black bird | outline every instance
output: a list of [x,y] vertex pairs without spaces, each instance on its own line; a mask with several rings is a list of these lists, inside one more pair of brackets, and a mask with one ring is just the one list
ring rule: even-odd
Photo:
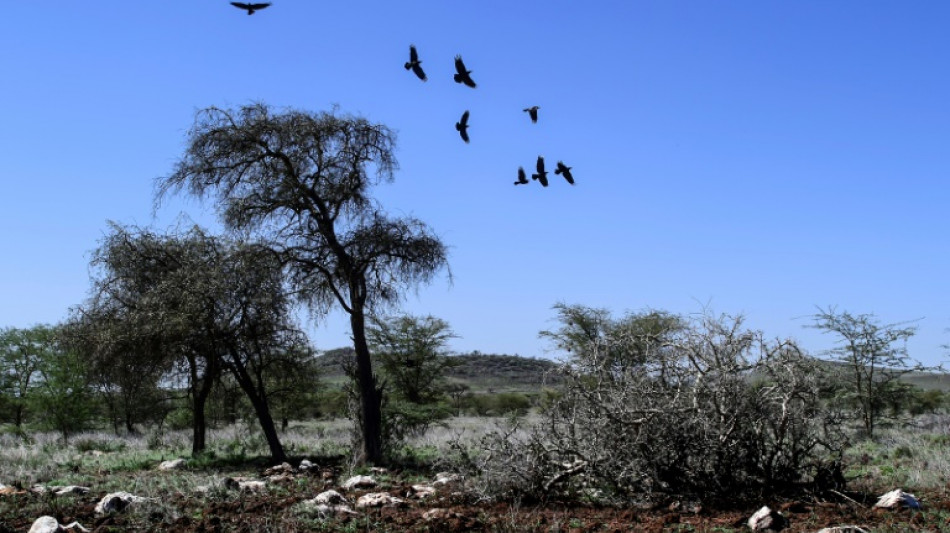
[[557,166],[555,170],[555,174],[561,175],[573,186],[575,182],[571,172],[571,167],[566,166],[562,161],[558,161]]
[[537,173],[532,175],[532,179],[540,181],[543,187],[548,187],[547,173],[544,167],[544,160],[542,156],[538,156],[537,163],[536,162]]
[[523,110],[523,111],[528,113],[533,123],[537,123],[539,106],[532,106]]
[[467,132],[469,115],[469,111],[467,109],[461,117],[460,121],[456,123],[455,127],[459,132],[461,137],[464,142],[469,143],[469,137]]
[[455,67],[457,72],[454,76],[454,81],[458,83],[462,83],[472,88],[476,87],[475,82],[470,78],[471,71],[467,70],[460,55],[455,56]]
[[256,10],[264,9],[272,4],[270,3],[255,3],[251,4],[239,2],[229,2],[234,6],[247,11],[249,16],[250,15],[254,14]]
[[417,51],[414,45],[410,45],[410,60],[404,64],[406,70],[411,70],[420,80],[427,81],[426,75],[421,67],[421,60],[418,59]]
[[514,185],[521,185],[528,184],[529,180],[527,179],[525,170],[521,167],[519,167],[518,172],[518,181],[514,182]]

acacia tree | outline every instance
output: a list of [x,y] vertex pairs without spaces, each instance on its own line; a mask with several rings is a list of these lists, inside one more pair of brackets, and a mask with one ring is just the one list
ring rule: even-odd
[[907,352],[906,341],[916,333],[916,326],[910,326],[906,323],[883,324],[872,314],[853,315],[847,311],[840,312],[831,307],[813,315],[814,322],[810,327],[838,336],[838,346],[826,352],[831,359],[842,364],[848,384],[848,396],[856,406],[866,434],[872,436],[878,419],[882,416],[888,399],[893,397],[898,380],[906,373],[931,369],[912,359]]
[[326,314],[336,304],[349,315],[354,346],[362,425],[362,460],[376,464],[382,460],[381,417],[381,393],[373,370],[366,334],[367,313],[398,301],[404,289],[428,281],[447,264],[446,247],[423,222],[411,217],[395,218],[387,215],[370,195],[370,189],[379,183],[392,181],[397,165],[394,155],[394,134],[387,128],[358,117],[290,110],[277,113],[262,103],[231,110],[213,107],[200,111],[188,135],[187,150],[170,175],[158,180],[158,201],[170,193],[183,191],[200,198],[213,197],[225,227],[236,232],[256,231],[279,252],[299,297],[318,317]]

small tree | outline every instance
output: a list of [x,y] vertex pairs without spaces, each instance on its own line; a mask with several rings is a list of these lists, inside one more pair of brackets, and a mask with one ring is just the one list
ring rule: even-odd
[[407,435],[423,433],[434,421],[449,416],[449,406],[442,401],[445,397],[445,370],[454,365],[454,361],[448,356],[446,344],[454,335],[446,321],[432,316],[419,317],[407,315],[388,317],[374,317],[367,329],[367,337],[375,359],[384,378],[384,435],[392,443],[400,440]]
[[894,393],[900,389],[895,386],[902,376],[911,372],[933,369],[912,359],[907,352],[906,341],[916,333],[916,326],[909,326],[907,322],[882,325],[873,314],[853,315],[847,312],[839,312],[831,306],[826,310],[821,310],[813,316],[814,324],[808,326],[837,336],[838,346],[825,352],[830,359],[841,364],[846,382],[846,399],[853,403],[867,436],[872,436],[878,420],[886,414],[886,408],[889,402],[893,404]]
[[82,359],[74,352],[64,348],[54,337],[43,347],[40,364],[38,366],[39,377],[36,389],[30,398],[30,405],[37,412],[42,414],[41,423],[60,432],[66,444],[71,434],[86,429],[95,414],[94,394],[89,385],[89,377]]

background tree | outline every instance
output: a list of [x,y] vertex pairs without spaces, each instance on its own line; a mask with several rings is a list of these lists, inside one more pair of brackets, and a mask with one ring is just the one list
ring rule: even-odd
[[11,413],[13,422],[17,429],[21,430],[32,389],[35,387],[40,365],[44,355],[52,347],[54,331],[50,326],[39,325],[28,329],[7,328],[0,330],[0,390]]
[[838,346],[824,353],[832,360],[840,363],[844,378],[848,384],[846,397],[855,407],[867,436],[872,436],[878,419],[885,415],[887,405],[896,401],[894,396],[903,389],[895,386],[902,376],[910,372],[932,370],[911,358],[907,352],[906,341],[916,333],[916,326],[909,326],[905,323],[881,324],[873,314],[854,315],[831,308],[825,310],[819,309],[819,313],[813,315],[814,324],[809,326],[837,336]]
[[42,346],[40,361],[37,368],[39,377],[36,387],[29,399],[30,406],[36,411],[43,413],[42,423],[59,432],[66,444],[71,434],[86,429],[96,413],[93,390],[89,385],[89,377],[82,359],[73,351],[66,348],[64,344],[60,343],[55,330],[53,334]]
[[136,433],[136,423],[159,422],[170,412],[174,398],[173,392],[162,386],[162,381],[173,368],[173,361],[161,353],[162,347],[153,336],[142,335],[143,327],[133,322],[135,315],[129,310],[114,306],[104,306],[83,311],[77,311],[62,328],[64,342],[81,357],[87,368],[87,373],[109,413],[115,433],[119,434],[121,426],[128,433]]
[[410,217],[396,218],[386,215],[369,194],[372,186],[392,179],[396,167],[393,133],[384,126],[371,123],[362,118],[290,110],[278,114],[262,103],[229,110],[212,107],[199,112],[188,137],[188,148],[171,175],[158,181],[158,200],[171,192],[184,190],[197,197],[213,196],[225,226],[234,231],[257,231],[280,252],[298,296],[315,314],[325,315],[335,303],[349,315],[354,346],[362,425],[362,460],[375,463],[382,461],[381,418],[381,395],[374,372],[366,336],[367,313],[396,302],[404,289],[431,279],[447,263],[445,247],[423,222]]
[[432,316],[419,317],[407,315],[388,317],[374,317],[367,331],[368,341],[394,395],[406,401],[417,404],[431,403],[445,394],[445,370],[456,365],[449,356],[447,344],[450,339],[456,337],[446,321]]

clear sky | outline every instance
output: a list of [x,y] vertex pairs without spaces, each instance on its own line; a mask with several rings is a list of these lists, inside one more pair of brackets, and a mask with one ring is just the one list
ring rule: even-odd
[[[769,336],[796,337],[813,353],[831,346],[831,338],[804,327],[818,306],[878,315],[884,323],[921,318],[910,353],[930,364],[945,359],[950,336],[950,258],[947,233],[950,198],[950,7],[948,1],[591,1],[369,1],[273,0],[272,6],[249,17],[223,0],[47,1],[8,2],[0,21],[0,327],[60,322],[89,293],[89,256],[107,230],[107,220],[164,229],[183,216],[215,229],[213,207],[182,198],[153,211],[154,180],[171,172],[198,108],[264,102],[273,106],[357,113],[396,130],[399,169],[394,183],[380,187],[375,195],[391,213],[421,217],[449,244],[453,284],[444,277],[408,296],[402,310],[444,318],[459,336],[453,349],[549,357],[538,331],[552,326],[556,301],[608,308],[617,313],[653,308],[689,314],[708,304],[716,312],[739,313]],[[573,166],[574,188],[552,173],[551,187],[513,186],[519,165],[530,171],[538,155]],[[348,322],[333,313],[313,333],[313,344],[324,350],[348,344]],[[403,68],[410,42],[416,45],[430,80],[424,84]],[[461,53],[479,88],[462,87],[451,80],[454,56]],[[471,144],[462,143],[453,124],[469,109]],[[539,124],[531,124],[523,107],[541,105]]]

